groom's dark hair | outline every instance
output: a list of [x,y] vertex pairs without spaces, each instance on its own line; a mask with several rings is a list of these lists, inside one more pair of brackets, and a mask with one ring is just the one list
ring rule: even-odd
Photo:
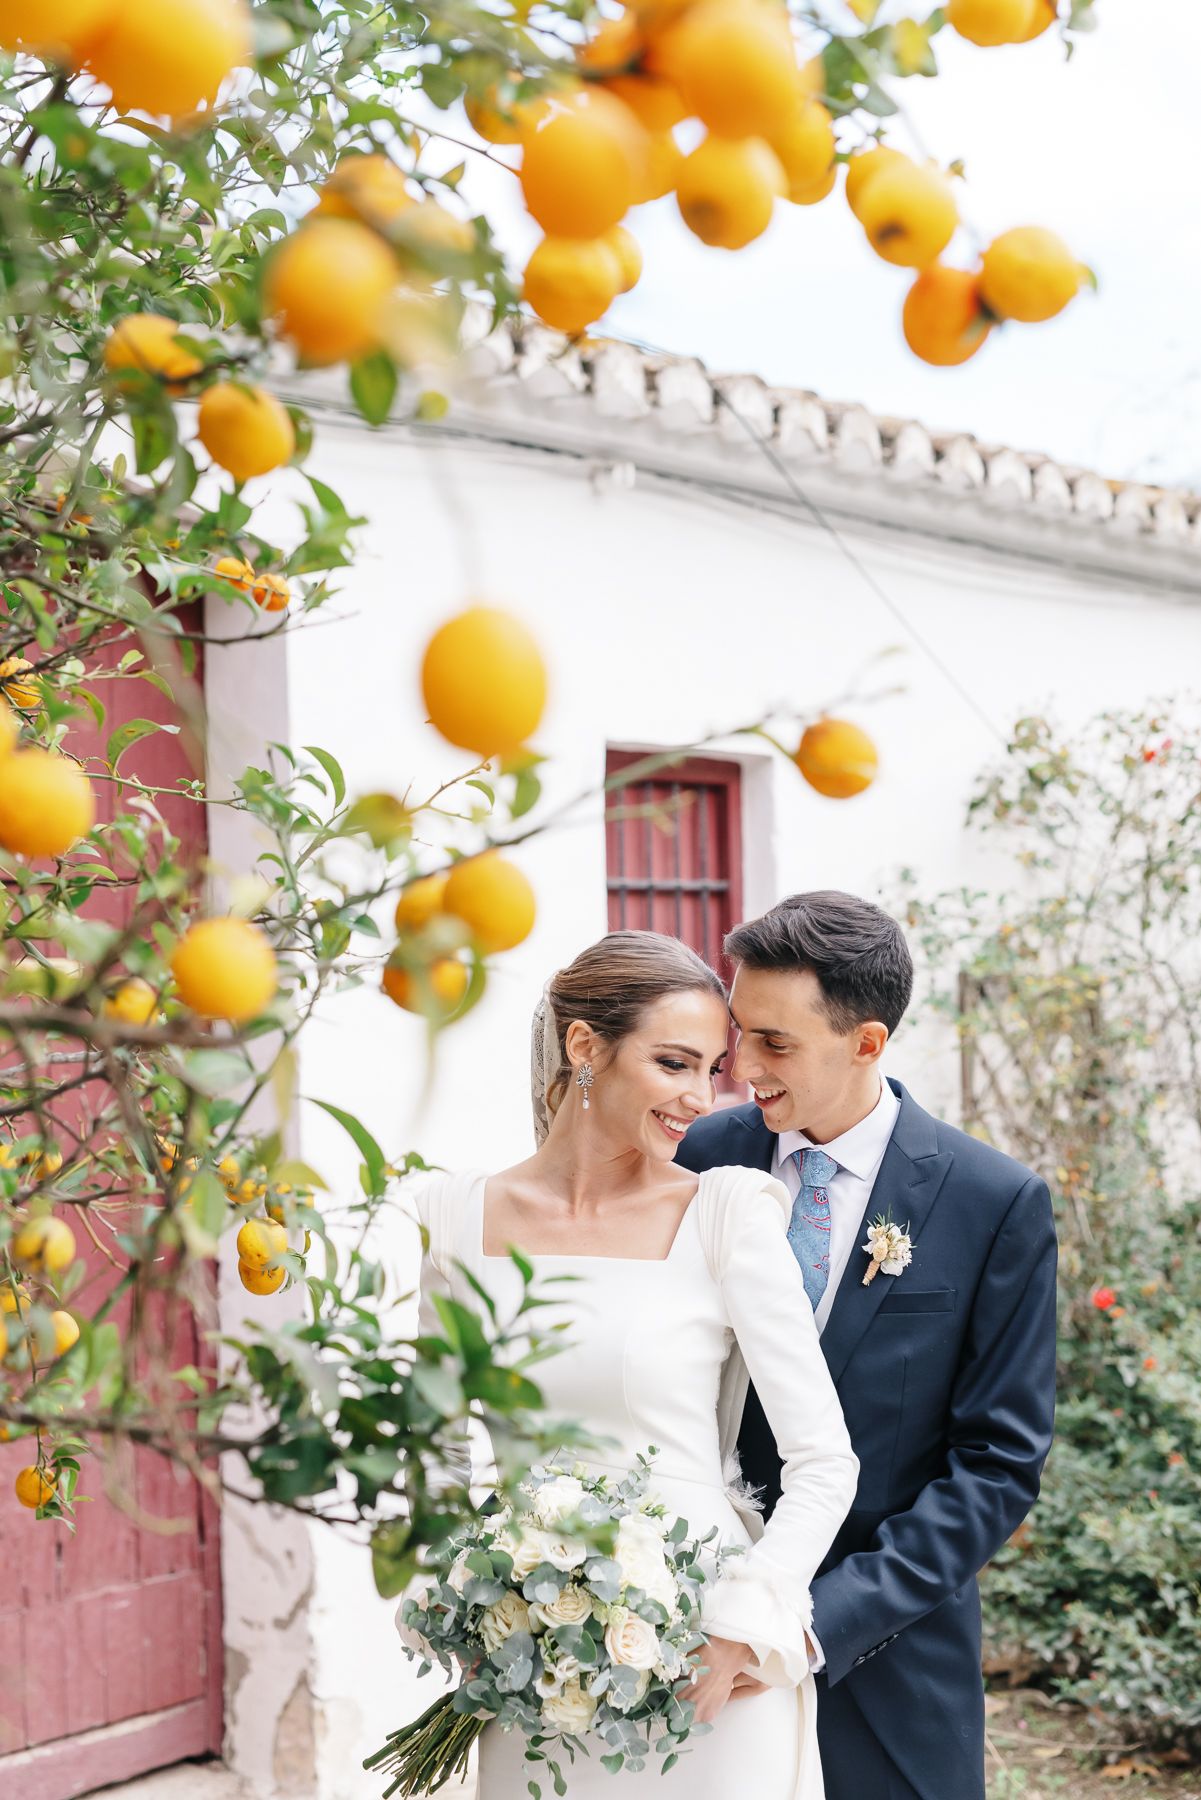
[[869,1020],[879,1020],[894,1034],[910,1002],[913,984],[913,961],[899,924],[874,903],[832,889],[788,896],[758,919],[737,926],[725,937],[724,950],[732,961],[755,970],[797,972],[810,969],[819,982],[829,1023],[836,1032],[848,1033]]

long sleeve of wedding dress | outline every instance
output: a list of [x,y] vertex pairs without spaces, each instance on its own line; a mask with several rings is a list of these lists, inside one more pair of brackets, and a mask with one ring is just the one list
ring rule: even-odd
[[791,1686],[805,1678],[810,1662],[804,1629],[811,1623],[810,1583],[855,1498],[858,1469],[836,1392],[825,1362],[803,1280],[784,1233],[780,1184],[763,1175],[742,1171],[724,1195],[720,1287],[730,1329],[775,1436],[783,1464],[782,1495],[760,1538],[732,1564],[704,1608],[709,1634],[750,1644],[758,1662],[752,1673],[770,1685]]

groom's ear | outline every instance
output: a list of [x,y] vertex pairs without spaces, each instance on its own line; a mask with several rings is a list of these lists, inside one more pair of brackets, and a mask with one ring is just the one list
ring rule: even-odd
[[882,1054],[889,1037],[888,1028],[880,1021],[867,1021],[856,1028],[855,1061],[865,1064],[876,1063]]

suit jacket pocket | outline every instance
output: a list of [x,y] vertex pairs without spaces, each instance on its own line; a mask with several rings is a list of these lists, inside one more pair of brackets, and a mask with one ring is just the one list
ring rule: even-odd
[[877,1317],[893,1314],[946,1314],[955,1312],[956,1290],[946,1289],[923,1291],[909,1289],[903,1286],[896,1286],[885,1297],[878,1308]]

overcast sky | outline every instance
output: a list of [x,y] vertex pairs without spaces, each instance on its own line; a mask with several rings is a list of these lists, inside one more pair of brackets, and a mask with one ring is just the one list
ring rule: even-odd
[[[736,254],[706,249],[683,228],[671,198],[638,210],[628,221],[643,244],[647,268],[637,289],[611,309],[606,328],[671,350],[700,355],[714,372],[746,371],[886,412],[1094,467],[1109,475],[1201,486],[1201,7],[1196,0],[1099,0],[1100,26],[1065,65],[1061,43],[1050,34],[1031,46],[980,50],[944,31],[938,39],[941,77],[902,84],[907,111],[931,155],[968,165],[960,207],[984,240],[1011,225],[1037,223],[1058,230],[1099,275],[1100,294],[1085,294],[1057,321],[996,332],[972,363],[952,371],[927,368],[910,355],[900,335],[899,316],[908,276],[876,259],[838,191],[816,209],[781,206],[766,238]],[[499,217],[502,240],[520,256],[537,235],[513,201],[511,177],[475,162],[467,190]],[[899,123],[890,141],[913,148]]]

